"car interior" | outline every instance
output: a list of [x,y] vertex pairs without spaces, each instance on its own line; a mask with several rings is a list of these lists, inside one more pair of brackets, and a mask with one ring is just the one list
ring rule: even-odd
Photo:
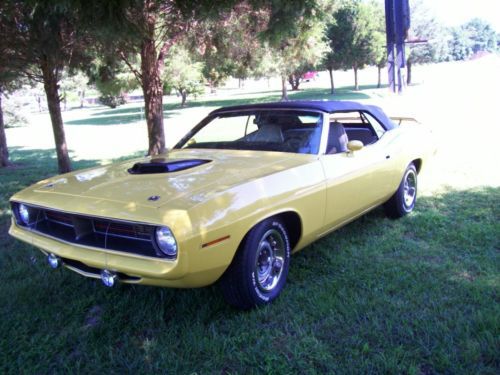
[[[375,143],[379,138],[375,129],[376,128],[382,129],[379,123],[374,123],[375,128],[363,112],[338,112],[340,113],[335,113],[330,116],[330,125],[326,153],[331,154],[340,153],[348,151],[347,146],[347,142],[354,140],[361,141],[365,147],[366,146]],[[372,118],[372,122],[377,121]]]

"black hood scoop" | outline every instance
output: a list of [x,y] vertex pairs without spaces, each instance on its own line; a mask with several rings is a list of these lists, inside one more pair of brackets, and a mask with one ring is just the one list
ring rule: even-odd
[[149,174],[170,173],[184,170],[188,169],[204,164],[208,163],[212,160],[198,159],[179,160],[157,159],[152,159],[148,162],[142,162],[136,163],[127,171],[131,174],[138,175],[145,174]]

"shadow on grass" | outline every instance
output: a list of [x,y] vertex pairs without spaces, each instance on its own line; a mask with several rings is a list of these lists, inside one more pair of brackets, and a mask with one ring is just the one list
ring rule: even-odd
[[123,125],[132,123],[144,120],[144,115],[140,112],[136,114],[113,116],[88,117],[83,119],[75,120],[65,121],[65,125],[91,125],[96,126],[119,125]]
[[[241,93],[233,94],[234,98],[220,99],[212,98],[197,100],[191,98],[185,107],[181,107],[179,103],[170,103],[164,104],[164,116],[168,117],[170,112],[174,110],[181,110],[184,108],[207,107],[216,107],[233,106],[245,104],[251,104],[278,101],[281,99],[281,92],[277,90],[266,90],[268,91]],[[317,89],[313,88],[296,91],[289,91],[289,100],[362,100],[371,98],[368,94],[361,92],[365,89],[370,89],[377,86],[368,85],[361,86],[361,90],[355,91],[350,87],[337,88],[334,95],[330,94],[330,89]],[[116,115],[121,115],[128,114],[128,116],[120,116],[119,118],[130,118],[130,122],[138,121],[143,116],[144,106],[136,106],[138,107],[113,109],[96,113],[91,116]],[[116,121],[114,117],[101,117],[95,120],[91,119],[68,121],[67,124],[104,125],[109,125]],[[239,98],[244,95],[253,96],[249,98]],[[259,94],[267,94],[262,96],[252,97]]]

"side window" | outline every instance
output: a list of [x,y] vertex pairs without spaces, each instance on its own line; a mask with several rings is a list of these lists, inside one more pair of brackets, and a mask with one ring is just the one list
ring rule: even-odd
[[[335,123],[338,128],[339,124],[344,128],[347,137],[347,141],[351,141],[356,140],[361,142],[366,146],[375,143],[383,133],[383,129],[379,123],[369,114],[365,112],[355,111],[343,112],[333,113],[330,117],[330,130]],[[329,137],[329,141],[334,142],[337,137],[333,135],[333,137]]]
[[379,138],[384,134],[385,130],[378,120],[371,115],[370,113],[364,112],[363,113],[364,117],[365,117],[369,124],[370,124],[377,135],[378,139]]

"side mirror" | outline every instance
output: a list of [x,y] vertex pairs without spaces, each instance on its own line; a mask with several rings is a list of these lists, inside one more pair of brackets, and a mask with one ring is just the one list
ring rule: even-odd
[[364,146],[363,142],[362,142],[358,140],[352,140],[347,143],[347,147],[350,153],[351,152],[361,150]]

